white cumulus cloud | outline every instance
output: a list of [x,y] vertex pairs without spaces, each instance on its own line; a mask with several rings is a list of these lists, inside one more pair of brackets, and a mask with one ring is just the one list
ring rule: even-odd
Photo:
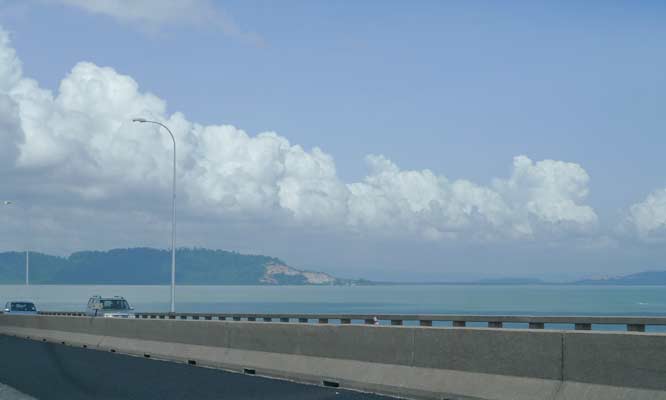
[[165,101],[150,93],[141,92],[136,81],[109,68],[85,62],[78,63],[62,81],[56,94],[39,87],[36,81],[22,76],[20,64],[5,32],[0,32],[0,124],[4,142],[10,144],[2,155],[7,162],[0,165],[6,174],[34,175],[46,183],[33,192],[33,202],[43,201],[53,207],[54,199],[68,198],[61,207],[111,210],[123,204],[137,212],[148,209],[170,189],[172,139],[155,125],[131,123],[133,117],[144,117],[161,121],[170,127],[176,137],[178,150],[178,202],[183,215],[202,215],[222,221],[226,218],[245,219],[370,235],[374,237],[401,236],[430,240],[453,240],[457,238],[484,240],[502,239],[517,240],[569,232],[589,232],[597,225],[597,215],[585,202],[590,177],[579,164],[549,160],[535,162],[524,156],[515,157],[510,175],[484,186],[467,180],[451,180],[430,170],[404,170],[382,155],[368,155],[369,173],[361,182],[345,183],[338,177],[333,157],[318,148],[307,150],[272,131],[251,135],[231,125],[203,125],[190,121],[181,113],[168,114]]
[[22,68],[21,63],[17,56],[15,51],[11,46],[9,35],[3,31],[0,35],[0,91],[6,91],[10,88],[16,85],[21,78],[22,74]]
[[451,181],[428,170],[418,171],[404,171],[382,156],[370,156],[366,159],[371,168],[371,174],[362,182],[348,185],[351,192],[349,221],[352,226],[366,226],[385,229],[409,230],[431,239],[454,237],[467,233],[483,239],[501,237],[521,238],[531,237],[544,229],[588,230],[597,224],[597,216],[591,207],[581,204],[587,193],[588,174],[577,164],[546,160],[535,163],[525,156],[515,157],[512,174],[508,179],[496,179],[491,186],[485,187],[466,180]]
[[658,240],[656,241],[666,240],[666,189],[661,189],[650,194],[642,201],[631,206],[629,210],[628,221],[629,225],[636,231],[641,239],[648,241]]
[[0,170],[10,168],[17,160],[19,153],[19,146],[24,140],[23,132],[21,128],[18,111],[18,105],[8,96],[4,94],[0,94],[0,143],[3,143],[0,147]]

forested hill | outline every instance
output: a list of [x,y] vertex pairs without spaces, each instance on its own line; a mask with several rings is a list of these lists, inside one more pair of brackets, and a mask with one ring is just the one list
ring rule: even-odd
[[[166,284],[170,283],[171,259],[170,251],[148,248],[133,248],[105,251],[86,251],[73,253],[68,257],[60,257],[39,253],[30,253],[30,282],[36,284],[130,284],[143,285]],[[237,285],[316,284],[339,284],[347,282],[332,277],[324,273],[298,270],[290,267],[283,261],[277,258],[259,255],[246,255],[228,251],[201,249],[178,249],[176,257],[177,265],[176,279],[179,284]],[[18,252],[0,253],[0,284],[19,284],[25,282],[25,254]]]

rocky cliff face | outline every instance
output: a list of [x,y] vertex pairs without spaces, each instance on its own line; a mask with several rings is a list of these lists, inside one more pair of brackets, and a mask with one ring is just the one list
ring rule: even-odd
[[323,285],[336,283],[337,279],[325,273],[319,272],[303,271],[281,264],[271,264],[266,264],[264,276],[261,279],[261,283],[270,284],[287,284],[291,283],[296,284],[318,284]]

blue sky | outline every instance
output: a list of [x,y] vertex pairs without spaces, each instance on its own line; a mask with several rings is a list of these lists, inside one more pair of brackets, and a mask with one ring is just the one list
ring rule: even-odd
[[[57,96],[60,83],[78,62],[87,61],[134,78],[141,93],[150,92],[167,102],[164,119],[177,112],[202,125],[229,124],[253,137],[269,130],[310,152],[316,146],[333,159],[336,179],[348,185],[365,180],[371,173],[364,157],[379,154],[403,171],[430,171],[433,175],[495,188],[507,203],[535,190],[527,189],[510,195],[493,183],[497,179],[508,180],[516,170],[513,157],[524,155],[535,163],[549,159],[579,166],[590,179],[575,178],[575,203],[593,209],[594,221],[575,210],[556,213],[537,205],[540,223],[557,221],[557,231],[533,227],[528,239],[491,234],[476,225],[461,236],[458,223],[450,218],[433,228],[419,218],[413,236],[386,235],[386,225],[373,220],[368,231],[351,216],[352,236],[340,227],[293,208],[304,199],[282,201],[277,208],[293,212],[294,218],[235,210],[234,221],[266,221],[289,240],[249,244],[259,224],[225,233],[224,240],[196,239],[196,232],[216,232],[216,226],[230,226],[224,211],[211,225],[202,225],[195,215],[208,214],[203,204],[187,204],[185,244],[273,253],[299,265],[343,273],[385,274],[387,278],[421,277],[425,279],[525,274],[553,277],[628,272],[665,266],[666,256],[660,248],[666,224],[664,152],[666,145],[663,107],[666,99],[665,4],[661,2],[439,2],[190,1],[167,3],[135,2],[163,8],[185,3],[187,12],[143,14],[140,7],[108,11],[103,2],[55,1],[24,2],[5,0],[0,7],[0,24],[8,33],[24,73]],[[139,244],[160,245],[139,233],[125,243],[113,234],[101,241],[79,238],[42,248],[63,253],[77,249]],[[527,180],[543,178],[546,182],[566,173],[546,165]],[[10,175],[30,174],[30,161],[23,160]],[[566,191],[574,184],[566,182],[539,193]],[[587,227],[565,232],[559,226],[582,223]],[[94,211],[96,205],[83,198],[81,207]],[[311,241],[309,250],[291,244]],[[150,218],[168,221],[168,216],[157,213]],[[409,198],[412,213],[420,199]],[[505,261],[500,269],[493,265],[499,256]]]

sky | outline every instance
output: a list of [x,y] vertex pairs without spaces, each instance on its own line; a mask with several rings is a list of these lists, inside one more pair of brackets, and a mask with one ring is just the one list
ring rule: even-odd
[[170,248],[172,141],[157,125],[131,123],[133,117],[159,120],[173,131],[177,145],[177,180],[178,246],[215,248],[280,257],[294,267],[321,270],[344,277],[404,281],[443,281],[520,276],[557,280],[625,274],[666,267],[666,177],[664,173],[666,81],[666,3],[655,1],[526,2],[382,1],[344,2],[305,1],[111,0],[0,0],[0,199],[14,202],[0,208],[0,252],[24,248],[62,255],[81,250],[144,246]]

